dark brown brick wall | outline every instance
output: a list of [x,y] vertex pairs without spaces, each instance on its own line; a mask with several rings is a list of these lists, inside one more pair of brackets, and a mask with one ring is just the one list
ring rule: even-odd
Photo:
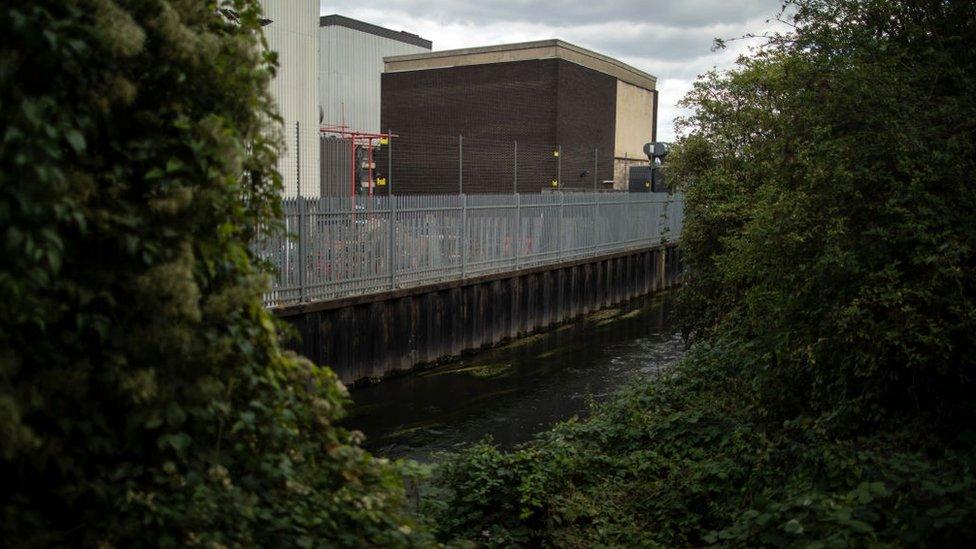
[[[593,188],[594,152],[602,159],[596,165],[598,180],[613,179],[612,157],[615,143],[616,93],[616,79],[609,76],[573,63],[560,60],[557,79],[557,116],[556,121],[558,142],[562,149],[562,187],[567,188]],[[589,172],[585,177],[579,177],[585,171]]]
[[[458,193],[458,136],[463,134],[463,190],[467,193],[510,192],[514,187],[514,142],[518,142],[518,192],[535,192],[548,187],[558,172],[554,153],[557,143],[563,144],[563,186],[579,186],[581,170],[591,170],[582,181],[591,186],[594,148],[600,149],[598,179],[611,179],[616,90],[615,78],[562,60],[548,59],[384,74],[382,78],[382,127],[400,135],[393,144],[393,179],[395,193]],[[385,166],[387,157],[382,152],[377,158],[378,165]]]

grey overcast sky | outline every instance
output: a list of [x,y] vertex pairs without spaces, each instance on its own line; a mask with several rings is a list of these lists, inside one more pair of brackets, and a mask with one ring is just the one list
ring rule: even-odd
[[766,21],[778,13],[780,0],[633,0],[609,1],[589,0],[321,0],[322,15],[336,13],[396,30],[411,32],[433,41],[433,50],[440,50],[554,38],[558,38],[616,58],[657,77],[659,96],[659,138],[666,141],[674,138],[673,120],[679,113],[676,103],[690,88],[696,76],[714,67],[730,67],[737,56],[748,48],[748,41],[736,41],[723,51],[711,52],[713,38],[734,38],[749,32],[761,32],[773,26]]

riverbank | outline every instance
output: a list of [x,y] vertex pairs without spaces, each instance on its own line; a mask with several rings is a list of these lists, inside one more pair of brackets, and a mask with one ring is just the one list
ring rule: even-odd
[[514,340],[500,347],[469,355],[452,363],[351,390],[354,404],[344,425],[366,433],[366,447],[378,455],[429,461],[433,454],[460,449],[487,436],[505,449],[532,438],[535,434],[573,416],[587,416],[592,403],[603,401],[632,379],[651,377],[683,355],[683,343],[673,332],[674,296],[666,294],[635,300],[622,307],[597,312],[553,330]]
[[825,418],[801,417],[782,423],[765,417],[756,410],[757,388],[749,385],[748,366],[734,359],[728,347],[699,345],[682,361],[651,380],[636,380],[619,393],[600,404],[588,418],[563,422],[531,442],[508,450],[489,443],[474,444],[439,464],[433,482],[425,486],[424,513],[442,541],[467,540],[490,546],[703,546],[716,544],[782,546],[855,546],[877,544],[955,546],[976,534],[968,518],[976,505],[973,433],[957,439],[931,428],[924,418],[892,417],[863,432],[832,432],[825,428]]

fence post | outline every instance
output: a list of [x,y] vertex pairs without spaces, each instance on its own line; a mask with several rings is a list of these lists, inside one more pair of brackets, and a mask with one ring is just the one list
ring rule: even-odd
[[393,191],[392,164],[392,145],[393,141],[392,130],[388,128],[387,140],[388,144],[388,148],[387,152],[388,156],[388,170],[387,174],[388,196],[393,197],[392,189]]
[[459,162],[458,166],[459,170],[459,194],[463,194],[463,136],[459,135],[458,142]]
[[561,161],[562,157],[561,150],[561,145],[557,145],[557,189],[562,189],[561,170]]
[[392,167],[392,130],[388,129],[387,137],[388,147],[387,151],[388,161],[387,181],[388,189],[389,210],[388,261],[390,273],[390,289],[393,290],[396,286],[395,278],[396,274],[395,232],[396,220],[396,200],[392,192],[393,188]]
[[461,237],[459,243],[461,247],[460,253],[461,269],[461,278],[463,279],[466,274],[467,239],[466,220],[467,222],[466,195],[461,194]]
[[299,302],[306,302],[306,253],[307,241],[305,233],[306,213],[306,203],[303,197],[297,196],[298,214],[298,273],[299,295]]
[[514,264],[516,271],[519,267],[520,252],[521,242],[521,202],[519,193],[515,193],[516,205],[516,221],[514,247]]
[[674,203],[670,194],[668,194],[664,208],[665,226],[662,232],[662,239],[666,242],[671,242],[671,233],[672,219],[671,210]]
[[600,248],[601,240],[599,227],[601,226],[600,219],[600,202],[602,198],[602,194],[598,193],[594,195],[595,211],[593,218],[594,224],[594,239],[593,250],[594,252]]
[[518,192],[518,168],[517,170],[518,162],[518,146],[517,139],[514,143],[514,158],[513,156],[514,164],[514,180],[513,185],[514,193],[517,194]]
[[563,239],[562,229],[563,223],[563,214],[564,194],[561,189],[558,193],[559,197],[559,205],[557,223],[557,259],[562,259]]
[[395,237],[396,233],[395,229],[396,223],[396,199],[393,195],[389,195],[389,214],[388,261],[390,273],[390,290],[396,289],[396,283],[395,279],[396,273],[396,254]]
[[595,148],[594,151],[593,177],[593,183],[595,193],[597,190],[597,184],[598,176],[597,178],[598,158],[598,148]]
[[300,175],[301,171],[300,158],[300,122],[296,121],[295,125],[296,131],[296,180],[296,196],[300,197],[302,196],[301,185],[301,179]]

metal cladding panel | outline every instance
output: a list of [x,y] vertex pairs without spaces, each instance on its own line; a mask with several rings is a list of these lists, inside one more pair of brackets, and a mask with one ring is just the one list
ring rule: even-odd
[[319,11],[319,0],[260,0],[265,16],[273,22],[264,27],[270,50],[278,52],[279,71],[271,84],[271,92],[278,106],[283,122],[280,130],[285,145],[279,159],[278,167],[283,179],[285,196],[317,197],[320,191],[317,86],[318,49],[317,38]]
[[352,164],[352,151],[350,139],[338,138],[334,136],[324,135],[321,139],[321,193],[323,197],[330,196],[349,196],[351,192]]
[[354,130],[377,133],[384,129],[380,128],[381,76],[384,70],[383,58],[387,56],[421,53],[427,53],[428,49],[418,46],[337,25],[318,27],[319,39],[319,63],[318,67],[319,89],[318,100],[324,114],[323,123],[335,125],[344,124]]

